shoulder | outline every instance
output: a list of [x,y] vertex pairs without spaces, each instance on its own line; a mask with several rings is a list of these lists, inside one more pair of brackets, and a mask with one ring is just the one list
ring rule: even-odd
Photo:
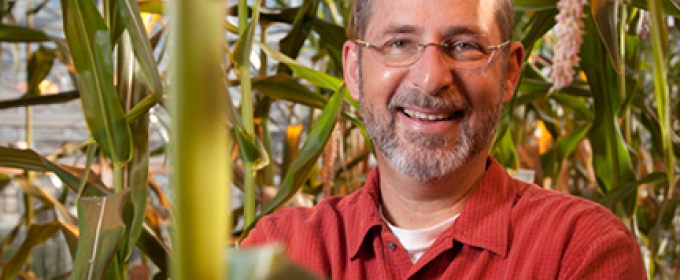
[[548,244],[546,248],[551,248],[553,252],[558,252],[562,259],[561,275],[569,275],[574,278],[595,278],[615,275],[624,276],[629,279],[644,279],[644,268],[641,254],[637,240],[623,222],[608,209],[597,203],[586,199],[555,191],[543,189],[532,184],[523,192],[513,208],[513,221],[515,225],[515,231],[517,235],[527,237],[537,243]]
[[356,193],[347,196],[326,198],[313,207],[309,208],[305,207],[288,207],[280,209],[271,214],[262,217],[246,239],[242,243],[243,247],[257,244],[275,242],[290,243],[299,240],[312,240],[324,231],[333,230],[335,231],[342,227],[347,216],[351,214],[352,206],[361,194],[358,190]]
[[[524,250],[539,252],[545,258],[558,257],[560,275],[570,279],[597,279],[606,278],[645,279],[645,272],[641,254],[637,240],[620,218],[603,206],[595,202],[568,194],[540,188],[534,184],[518,188],[511,213],[511,229],[513,233],[515,245]],[[525,183],[513,182],[519,186]]]
[[528,185],[524,191],[518,194],[513,210],[517,218],[530,220],[535,219],[541,220],[548,225],[553,224],[557,227],[567,229],[590,229],[595,232],[590,233],[586,233],[598,235],[596,232],[606,232],[614,230],[628,232],[627,228],[618,217],[613,214],[610,210],[595,202],[568,194],[551,190],[544,189],[534,185]]

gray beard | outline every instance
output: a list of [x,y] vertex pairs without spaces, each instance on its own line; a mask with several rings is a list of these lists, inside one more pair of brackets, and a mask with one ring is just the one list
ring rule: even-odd
[[[459,169],[462,165],[481,152],[491,143],[502,111],[502,100],[499,95],[499,102],[492,108],[488,108],[480,120],[480,127],[476,129],[472,128],[469,120],[471,109],[468,102],[460,94],[448,94],[441,96],[432,96],[411,92],[405,92],[397,93],[390,101],[389,109],[390,113],[389,120],[379,120],[374,111],[363,99],[364,94],[362,89],[361,98],[361,107],[368,133],[377,149],[381,151],[394,167],[401,173],[422,183],[434,181]],[[402,136],[396,134],[396,114],[400,113],[395,108],[407,104],[429,108],[465,110],[465,115],[460,121],[460,132],[457,138],[453,138],[446,135],[438,135],[419,133],[410,133]]]

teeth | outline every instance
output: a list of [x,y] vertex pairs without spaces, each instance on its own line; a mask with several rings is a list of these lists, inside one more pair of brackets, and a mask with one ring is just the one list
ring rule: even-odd
[[407,109],[403,109],[403,112],[407,115],[412,118],[415,118],[420,120],[433,121],[449,119],[452,116],[449,114],[434,114],[432,115],[419,112],[412,110]]

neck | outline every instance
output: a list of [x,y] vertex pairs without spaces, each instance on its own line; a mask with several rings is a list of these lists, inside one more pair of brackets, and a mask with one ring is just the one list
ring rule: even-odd
[[415,229],[431,227],[461,212],[464,206],[486,169],[487,153],[480,153],[455,171],[441,178],[428,182],[419,182],[398,172],[389,163],[384,157],[377,156],[380,167],[380,185],[383,210],[386,219],[396,226],[405,229]]

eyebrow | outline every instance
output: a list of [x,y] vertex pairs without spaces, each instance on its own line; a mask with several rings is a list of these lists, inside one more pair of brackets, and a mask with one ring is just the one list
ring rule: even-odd
[[[454,27],[447,28],[442,35],[442,37],[465,36],[465,35],[472,36],[480,36],[487,37],[481,33],[479,29],[472,26],[452,26]],[[380,36],[385,36],[405,34],[415,34],[422,33],[422,28],[417,27],[413,25],[397,25],[393,26],[388,26],[386,30],[381,33]]]
[[399,25],[395,26],[389,26],[383,33],[384,35],[405,34],[414,34],[419,32],[419,28],[415,26],[411,25]]
[[455,26],[450,28],[449,28],[441,35],[444,37],[448,37],[465,35],[474,36],[479,36],[486,37],[485,35],[481,33],[479,29],[469,26]]

